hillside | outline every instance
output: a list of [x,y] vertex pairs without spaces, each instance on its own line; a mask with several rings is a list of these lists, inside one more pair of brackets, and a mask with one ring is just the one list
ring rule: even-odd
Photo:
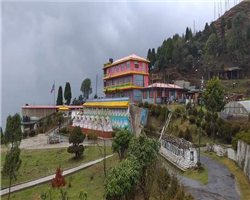
[[228,67],[238,67],[244,69],[244,78],[250,78],[250,1],[243,1],[232,8],[218,19],[210,24],[206,23],[203,31],[196,32],[195,35],[187,26],[185,33],[181,36],[177,34],[163,41],[162,45],[157,48],[157,50],[154,48],[148,50],[147,59],[150,59],[150,83],[155,82],[166,82],[170,83],[174,80],[181,79],[189,81],[194,85],[198,86],[200,83],[200,77],[203,76],[207,81],[209,72],[223,70]]

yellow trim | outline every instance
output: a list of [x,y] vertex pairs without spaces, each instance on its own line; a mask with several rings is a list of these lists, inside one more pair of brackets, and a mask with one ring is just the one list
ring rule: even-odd
[[66,109],[66,111],[71,110],[67,107],[69,106],[63,105],[59,107],[59,110],[65,111]]
[[82,105],[85,107],[91,107],[106,108],[127,108],[129,105],[129,101],[120,101],[118,102],[87,102]]
[[126,58],[128,59],[124,59],[118,62],[115,62],[111,64],[105,63],[107,64],[104,64],[103,70],[104,69],[117,65],[127,61],[140,61],[150,63],[150,61],[146,59],[132,58]]
[[117,77],[126,75],[131,74],[137,74],[144,75],[148,76],[149,74],[149,73],[134,71],[130,71],[126,72],[118,74],[111,76],[104,77],[103,80],[104,80]]
[[[145,87],[141,86],[127,86],[129,87],[116,88],[108,89],[108,91],[115,91],[116,89],[119,90],[133,89],[142,89]],[[106,92],[106,89],[103,89],[103,92]]]

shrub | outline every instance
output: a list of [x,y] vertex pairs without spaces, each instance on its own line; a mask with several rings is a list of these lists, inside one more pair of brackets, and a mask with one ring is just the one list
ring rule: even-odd
[[154,115],[155,114],[156,106],[153,104],[151,108],[151,114]]
[[163,107],[162,107],[160,115],[160,120],[163,121],[167,118],[168,112],[168,110],[166,106],[165,106]]
[[143,103],[141,101],[138,105],[139,107],[143,107]]
[[222,125],[224,125],[225,122],[224,121],[220,116],[216,121],[216,122],[220,128]]
[[70,153],[74,153],[78,155],[75,157],[79,157],[83,155],[84,147],[83,145],[78,145],[80,146],[69,146],[67,150],[69,154]]
[[186,106],[186,110],[189,110],[191,107],[191,103],[189,102]]
[[189,117],[189,122],[192,124],[196,123],[195,122],[195,117],[193,115]]
[[197,113],[197,114],[200,118],[200,114],[201,115],[203,119],[204,115],[204,111],[200,109],[199,109]]
[[192,115],[197,116],[198,112],[196,107],[195,106],[192,110]]
[[182,116],[185,121],[187,119],[187,115],[185,114],[182,115]]
[[238,133],[237,133],[235,137],[233,137],[232,142],[232,146],[236,151],[237,149],[238,140],[242,140],[244,142],[248,144],[250,144],[250,131],[243,131]]
[[147,102],[148,101],[144,102],[144,106],[143,104],[144,108],[148,108],[149,107],[149,103]]
[[153,104],[149,104],[148,107],[150,109],[151,109]]
[[212,114],[209,112],[208,111],[205,117],[206,122],[211,122],[212,120]]
[[178,106],[175,110],[176,115],[179,117],[181,116],[181,110]]
[[67,127],[63,127],[65,128],[60,128],[59,131],[59,133],[64,134],[62,135],[67,135],[69,132],[69,128]]
[[219,117],[217,112],[213,114],[212,117],[212,121],[216,121],[218,118]]
[[206,125],[206,126],[205,130],[208,136],[211,136],[213,131],[212,128],[212,123],[210,122],[209,121]]
[[28,135],[28,131],[26,129],[23,134],[23,138],[26,138]]
[[233,137],[240,131],[241,127],[239,124],[235,124],[232,126],[231,133],[232,138]]
[[186,139],[186,140],[191,142],[192,140],[192,136],[191,132],[189,128],[187,128],[185,132],[184,138]]
[[205,122],[203,122],[201,126],[204,131],[206,128],[207,123]]
[[195,123],[198,128],[200,125],[200,119],[198,118],[196,118]]
[[92,140],[96,141],[98,138],[98,137],[95,133],[91,132],[86,136],[88,136],[88,140]]
[[158,116],[161,114],[161,106],[159,105],[157,105],[155,111],[155,115]]
[[229,123],[227,123],[223,125],[222,134],[222,138],[225,142],[230,143],[231,143],[231,138],[232,140],[231,135],[231,127]]
[[112,133],[112,137],[115,137],[116,133],[120,130],[118,129],[113,129]]
[[30,137],[34,137],[36,134],[35,130],[33,128],[31,131],[30,129],[29,135]]
[[242,125],[240,130],[241,132],[245,131],[246,132],[250,130],[250,123],[245,123],[247,124]]
[[181,130],[180,129],[178,136],[179,138],[183,138],[184,136],[184,132]]
[[192,110],[191,107],[188,111],[188,115],[192,115]]

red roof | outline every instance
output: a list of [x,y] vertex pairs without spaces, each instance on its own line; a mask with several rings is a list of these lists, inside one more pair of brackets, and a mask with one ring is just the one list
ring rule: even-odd
[[177,85],[173,84],[158,83],[154,83],[152,84],[147,87],[144,88],[153,88],[151,87],[155,88],[153,87],[162,88],[172,88],[179,89],[183,89],[183,88]]

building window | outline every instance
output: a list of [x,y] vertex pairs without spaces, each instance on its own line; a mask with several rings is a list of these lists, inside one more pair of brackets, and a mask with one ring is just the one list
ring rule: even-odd
[[107,70],[107,75],[109,72],[109,67]]
[[119,65],[116,66],[116,71],[119,72]]
[[149,93],[149,97],[152,98],[153,98],[153,91],[150,91]]
[[162,97],[162,91],[161,90],[157,90],[157,97]]
[[112,68],[112,72],[113,74],[115,70],[113,66]]
[[147,91],[143,92],[143,99],[147,99],[147,92],[145,92]]
[[139,62],[135,61],[135,69],[139,69]]
[[124,69],[124,64],[122,62],[121,67],[121,71],[125,70]]
[[127,64],[126,68],[129,69],[130,69],[130,61],[128,61]]
[[145,69],[145,63],[143,61],[142,66],[142,71],[145,72],[146,72]]

